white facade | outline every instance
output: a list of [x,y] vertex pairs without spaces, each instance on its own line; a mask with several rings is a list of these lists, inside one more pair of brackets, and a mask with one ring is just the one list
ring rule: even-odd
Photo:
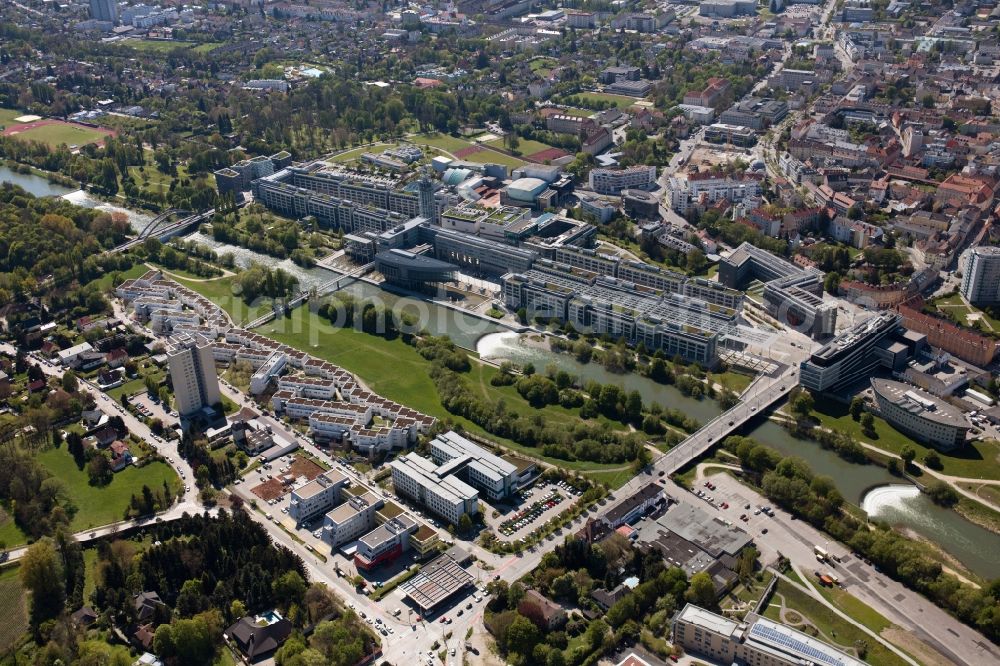
[[618,195],[624,189],[645,189],[655,184],[657,176],[655,166],[634,166],[629,168],[615,169],[596,168],[591,170],[589,178],[590,189],[600,194],[611,195]]
[[989,304],[1000,302],[1000,247],[984,246],[972,248],[964,257],[961,291],[967,300],[976,304],[982,303]]
[[190,338],[174,350],[167,352],[168,363],[177,411],[182,415],[190,415],[205,407],[210,407],[222,402],[211,343],[197,344]]
[[414,453],[410,453],[390,462],[394,487],[397,492],[417,501],[439,516],[456,525],[463,514],[474,514],[478,512],[478,492],[467,484],[453,476],[438,477],[437,466],[433,462]]
[[340,500],[341,491],[347,484],[347,477],[336,469],[332,469],[293,490],[290,496],[289,511],[289,516],[300,523],[320,513],[328,510]]
[[271,380],[279,375],[283,371],[287,364],[287,356],[280,352],[275,351],[270,356],[252,376],[250,386],[250,393],[253,395],[259,395],[266,390]]

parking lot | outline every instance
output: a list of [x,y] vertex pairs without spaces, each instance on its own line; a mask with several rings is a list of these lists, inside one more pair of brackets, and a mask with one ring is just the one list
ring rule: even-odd
[[174,412],[167,412],[161,402],[154,400],[145,390],[129,398],[131,403],[143,416],[150,418],[158,418],[166,427],[176,423],[177,419]]
[[521,491],[517,494],[514,506],[504,511],[500,506],[496,507],[500,512],[498,516],[488,515],[484,516],[488,525],[494,529],[501,540],[508,541],[524,540],[541,526],[573,504],[581,493],[566,482],[561,481],[557,483],[543,483]]

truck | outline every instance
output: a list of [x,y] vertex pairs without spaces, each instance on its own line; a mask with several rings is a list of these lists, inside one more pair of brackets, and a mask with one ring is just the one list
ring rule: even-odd
[[829,579],[833,585],[839,585],[840,583],[839,579],[834,573],[830,571],[824,572],[824,577]]
[[828,558],[829,554],[823,547],[819,545],[814,545],[814,552],[817,560],[821,562],[825,562]]

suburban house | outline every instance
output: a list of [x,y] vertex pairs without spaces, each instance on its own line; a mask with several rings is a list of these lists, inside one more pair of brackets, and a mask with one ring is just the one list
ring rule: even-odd
[[518,606],[518,612],[528,618],[542,631],[552,631],[558,629],[566,623],[567,618],[565,610],[559,605],[533,589],[528,589]]
[[239,651],[248,663],[254,663],[269,658],[284,643],[292,632],[293,626],[291,622],[284,618],[279,618],[275,621],[268,624],[248,616],[240,619],[226,630],[225,636]]

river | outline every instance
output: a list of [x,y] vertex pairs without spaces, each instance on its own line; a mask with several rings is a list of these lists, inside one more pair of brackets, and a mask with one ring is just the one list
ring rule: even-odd
[[[803,458],[817,474],[831,476],[846,499],[861,506],[871,514],[904,529],[909,529],[936,543],[974,572],[986,578],[1000,577],[1000,536],[967,521],[955,512],[937,506],[912,486],[901,483],[880,466],[851,464],[812,442],[794,439],[778,425],[766,420],[747,434],[785,454]],[[344,290],[366,299],[377,299],[388,307],[414,314],[434,335],[448,334],[459,346],[472,350],[491,360],[510,360],[520,364],[531,362],[541,371],[550,363],[582,379],[617,384],[628,390],[638,390],[646,401],[681,410],[702,422],[709,420],[721,411],[714,401],[689,399],[673,387],[661,385],[634,374],[612,374],[597,363],[580,364],[572,355],[555,353],[530,344],[519,335],[498,324],[419,299],[390,293],[366,282],[354,282]],[[61,196],[79,205],[127,214],[133,227],[139,227],[153,217],[149,213],[134,211],[110,205],[79,190],[73,191],[33,174],[19,174],[0,164],[0,181],[11,181],[37,196]],[[288,260],[281,260],[242,248],[219,243],[200,233],[187,236],[220,252],[232,252],[238,266],[244,267],[254,262],[283,269],[297,277],[303,290],[329,282],[335,274],[323,268],[305,269]]]
[[110,213],[120,213],[126,215],[132,228],[137,231],[141,230],[145,223],[153,219],[154,215],[144,211],[138,211],[109,204],[102,200],[96,198],[82,190],[76,190],[51,182],[45,178],[32,173],[28,174],[19,173],[0,163],[0,182],[9,182],[19,186],[36,197],[44,197],[48,196],[61,197],[81,207],[98,209]]
[[[357,297],[376,302],[393,311],[411,315],[434,335],[447,335],[459,346],[469,350],[476,350],[476,341],[488,334],[509,329],[500,324],[425,300],[391,293],[365,281],[353,281],[341,290]],[[287,259],[283,260],[240,247],[219,242],[199,231],[184,237],[211,248],[220,254],[232,253],[236,266],[246,267],[253,263],[281,269],[299,279],[299,288],[304,291],[323,285],[336,278],[337,273],[321,267],[304,268]]]
[[[812,441],[795,439],[785,429],[771,421],[763,421],[746,434],[786,455],[801,457],[815,473],[831,477],[846,500],[862,507],[872,516],[885,520],[903,530],[910,530],[939,545],[969,569],[984,578],[1000,577],[1000,559],[994,555],[1000,551],[1000,536],[968,521],[954,511],[936,505],[913,485],[899,483],[899,479],[878,465],[850,463]],[[666,407],[678,409],[705,423],[721,412],[719,406],[712,400],[696,400],[683,395],[675,387],[661,385],[633,373],[623,375],[611,373],[597,363],[580,364],[572,355],[551,352],[525,340],[523,336],[513,332],[499,332],[480,338],[477,348],[482,357],[497,360],[509,360],[520,364],[531,362],[541,371],[549,363],[583,379],[616,384],[628,390],[639,390],[646,402],[655,401]]]

